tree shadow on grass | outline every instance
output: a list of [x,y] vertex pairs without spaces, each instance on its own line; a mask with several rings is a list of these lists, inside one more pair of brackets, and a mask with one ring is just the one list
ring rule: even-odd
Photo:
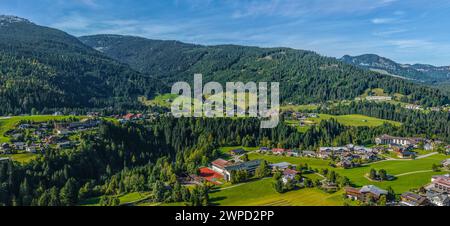
[[217,202],[222,201],[226,199],[226,197],[222,196],[218,197],[212,198],[208,201],[210,201],[210,206],[219,206],[219,203]]

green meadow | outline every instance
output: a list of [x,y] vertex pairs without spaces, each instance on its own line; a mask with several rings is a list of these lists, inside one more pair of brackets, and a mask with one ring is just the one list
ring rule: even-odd
[[34,160],[39,157],[39,155],[31,153],[20,153],[22,154],[6,155],[0,155],[0,158],[5,158],[3,157],[10,158],[14,161],[24,164],[31,162],[33,160]]
[[279,108],[283,111],[291,110],[292,111],[311,111],[316,110],[318,109],[318,105],[310,104],[306,105],[284,105]]
[[[132,192],[134,193],[130,193],[117,196],[119,198],[120,202],[121,205],[138,202],[144,200],[145,200],[151,197],[151,193],[149,192],[144,193],[136,192]],[[83,206],[99,206],[100,204],[100,198],[102,197],[96,197],[84,201],[79,205]]]
[[25,121],[25,120],[37,122],[44,122],[52,120],[62,120],[75,117],[77,116],[59,116],[41,115],[37,115],[35,116],[19,116],[0,118],[0,143],[6,142],[10,141],[8,137],[5,137],[5,133],[9,130],[13,129],[17,126],[20,121]]
[[[367,165],[359,168],[349,169],[333,168],[329,166],[328,161],[319,159],[290,157],[267,155],[256,153],[249,153],[250,159],[264,159],[272,163],[287,162],[294,164],[307,164],[314,169],[320,169],[325,168],[336,171],[340,175],[348,177],[354,185],[358,187],[371,184],[386,189],[390,186],[399,194],[420,187],[429,183],[432,176],[448,172],[431,172],[431,164],[440,162],[449,157],[442,155],[434,155],[423,159],[415,160],[397,160],[378,162]],[[277,193],[273,188],[272,181],[269,177],[265,179],[254,181],[229,187],[214,191],[210,195],[211,201],[213,205],[231,206],[339,206],[344,205],[343,192],[342,190],[336,193],[329,194],[315,188],[309,189],[303,189],[292,191],[282,194]],[[389,174],[397,176],[394,181],[378,182],[369,181],[365,176],[372,168],[377,169],[386,169]],[[308,174],[304,176],[314,179],[320,179],[320,176],[315,174]]]
[[400,122],[391,121],[363,115],[356,114],[348,115],[336,115],[322,114],[318,114],[318,118],[308,118],[308,120],[304,122],[306,125],[300,126],[300,121],[294,120],[285,120],[285,123],[296,128],[297,128],[298,132],[303,133],[307,131],[311,126],[311,125],[320,123],[323,120],[329,120],[333,118],[343,125],[347,126],[360,127],[364,126],[371,127],[375,127],[380,126],[387,123],[397,126],[401,126]]
[[[432,175],[444,174],[449,172],[432,172],[431,170],[432,164],[437,164],[450,157],[440,154],[431,156],[426,158],[414,160],[394,160],[377,162],[361,167],[350,169],[334,168],[330,166],[328,161],[319,159],[290,157],[269,155],[265,155],[257,153],[251,153],[249,156],[250,159],[264,159],[271,163],[288,162],[294,164],[307,164],[314,169],[321,169],[326,168],[334,171],[343,176],[347,177],[358,187],[370,184],[378,186],[385,189],[390,186],[398,193],[402,193],[410,190],[411,189],[418,188],[429,183]],[[380,169],[385,169],[391,175],[403,175],[396,178],[396,180],[383,182],[374,182],[367,179],[365,175],[369,173],[372,168],[379,170]]]
[[342,192],[331,194],[326,193],[318,189],[303,189],[292,191],[282,194],[277,193],[273,187],[271,178],[250,182],[226,189],[214,192],[210,194],[210,200],[212,205],[231,206],[339,206],[343,205]]
[[356,114],[348,115],[339,115],[339,116],[324,114],[319,114],[319,118],[310,118],[309,120],[314,121],[312,122],[318,123],[323,120],[328,120],[332,118],[336,119],[338,122],[346,126],[356,126],[354,127],[362,126],[375,127],[380,126],[386,123],[392,124],[396,126],[400,126],[401,124],[402,123],[398,122],[387,120],[361,115]]

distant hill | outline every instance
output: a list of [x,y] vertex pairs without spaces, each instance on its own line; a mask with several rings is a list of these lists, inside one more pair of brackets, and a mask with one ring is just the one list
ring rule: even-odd
[[137,104],[137,96],[143,95],[152,96],[163,86],[153,78],[133,70],[127,65],[114,60],[84,44],[74,37],[64,32],[54,29],[37,25],[25,19],[12,16],[0,16],[0,107],[0,114],[11,114],[30,113],[31,109],[42,110],[52,108],[126,108]]
[[341,57],[341,61],[354,65],[361,68],[368,69],[395,76],[420,82],[432,84],[438,83],[446,81],[450,81],[450,66],[444,67],[438,67],[430,65],[422,64],[402,64],[398,63],[386,58],[373,54],[364,54],[366,55],[354,56],[355,57],[346,55],[342,59]]
[[217,81],[223,83],[233,81],[255,81],[280,82],[283,102],[303,103],[322,102],[332,100],[352,99],[362,94],[368,89],[381,88],[389,94],[400,93],[406,96],[407,101],[427,105],[437,105],[449,103],[448,97],[437,90],[387,75],[361,69],[335,59],[321,56],[311,51],[298,50],[287,48],[262,48],[231,45],[205,46],[182,43],[177,41],[169,41],[153,40],[137,37],[113,35],[97,35],[78,38],[84,43],[102,52],[112,58],[129,65],[142,73],[155,75],[159,79],[171,83],[178,81],[191,81],[195,73],[203,73],[205,81]]

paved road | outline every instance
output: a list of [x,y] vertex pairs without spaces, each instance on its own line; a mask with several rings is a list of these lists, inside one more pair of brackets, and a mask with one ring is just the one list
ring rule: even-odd
[[421,171],[415,171],[401,174],[395,175],[395,177],[408,176],[406,175],[417,174],[422,173],[433,172],[433,170],[423,170]]
[[[429,172],[433,172],[433,170],[424,170],[420,171],[417,171],[405,173],[397,175],[395,175],[395,177],[399,177],[413,174],[425,173]],[[440,172],[449,172],[446,170],[442,171]],[[437,174],[439,173],[438,171]]]
[[424,155],[419,156],[415,159],[420,159],[429,157],[440,153],[436,152],[432,152],[434,153],[431,153]]
[[434,153],[431,153],[424,155],[419,156],[414,159],[397,159],[393,158],[383,155],[381,155],[387,158],[386,160],[383,160],[375,162],[364,164],[361,166],[365,166],[377,163],[385,162],[390,161],[410,161],[426,158],[440,153],[436,152],[432,152]]

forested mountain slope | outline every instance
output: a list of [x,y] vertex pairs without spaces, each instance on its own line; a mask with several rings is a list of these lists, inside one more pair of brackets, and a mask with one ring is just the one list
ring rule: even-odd
[[[77,38],[55,29],[39,26],[27,20],[10,16],[0,16],[0,107],[0,114],[10,114],[29,113],[32,109],[41,110],[51,108],[86,108],[119,107],[134,106],[137,101],[137,96],[144,95],[151,97],[158,91],[156,80],[148,76],[131,69],[128,65],[113,60],[80,42]],[[158,88],[164,87],[160,84]]]
[[449,103],[449,98],[440,91],[394,77],[357,68],[335,59],[321,56],[313,52],[286,48],[262,48],[231,45],[209,46],[192,45],[174,41],[168,41],[152,40],[136,37],[112,35],[96,35],[92,36],[79,37],[81,41],[115,59],[128,64],[134,69],[144,73],[155,75],[159,78],[170,83],[178,81],[190,81],[195,73],[202,73],[205,81],[229,82],[234,81],[256,81],[281,82],[282,101],[300,103],[320,102],[332,100],[352,99],[360,95],[370,88],[381,88],[388,93],[400,93],[408,96],[410,102],[426,105],[439,105]]
[[364,54],[366,55],[354,56],[355,57],[346,55],[341,60],[347,63],[352,64],[358,67],[373,70],[377,70],[395,76],[399,76],[408,79],[414,80],[419,82],[423,82],[431,84],[435,84],[443,82],[450,82],[450,67],[439,67],[430,65],[422,64],[401,64],[386,58],[373,54]]

